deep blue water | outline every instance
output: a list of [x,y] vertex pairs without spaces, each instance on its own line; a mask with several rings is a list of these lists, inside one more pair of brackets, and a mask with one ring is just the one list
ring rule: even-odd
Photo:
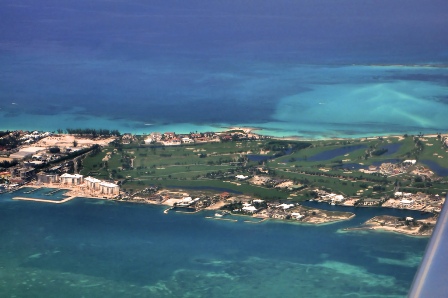
[[297,2],[288,0],[273,1],[229,1],[224,4],[219,1],[150,1],[87,1],[21,0],[12,2],[1,0],[0,24],[3,29],[0,33],[0,129],[37,129],[54,131],[60,128],[87,127],[118,129],[122,132],[149,133],[153,131],[171,131],[182,132],[220,130],[231,125],[254,126],[262,133],[279,136],[300,136],[308,138],[348,137],[442,131],[446,129],[448,71],[446,67],[447,58],[448,8],[446,1],[436,0],[424,3],[418,0],[378,1],[362,1],[350,0],[339,2],[325,0]]
[[[0,195],[0,230],[2,274],[0,293],[7,298],[14,294],[56,297],[62,292],[71,297],[84,295],[90,297],[119,296],[126,291],[128,297],[149,295],[153,297],[178,297],[189,293],[202,297],[230,297],[233,289],[238,289],[241,297],[260,296],[260,290],[266,296],[279,295],[296,298],[294,293],[312,291],[314,297],[326,297],[331,293],[337,296],[352,292],[364,295],[393,295],[404,297],[415,273],[428,239],[377,232],[338,232],[343,228],[355,225],[376,214],[378,210],[367,208],[355,208],[357,217],[350,221],[320,226],[267,222],[259,224],[244,223],[244,217],[232,217],[239,222],[206,219],[207,213],[184,214],[175,212],[163,213],[164,207],[86,199],[76,199],[61,205],[10,200],[14,196],[27,196],[22,189],[15,193]],[[205,283],[216,290],[211,294],[202,287]],[[322,283],[318,279],[333,275]],[[293,276],[302,276],[299,280]]]

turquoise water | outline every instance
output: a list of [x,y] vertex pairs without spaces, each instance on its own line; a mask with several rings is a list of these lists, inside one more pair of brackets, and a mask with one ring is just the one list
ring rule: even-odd
[[[3,81],[7,82],[0,95],[1,101],[0,111],[1,129],[34,129],[54,131],[60,128],[89,127],[117,129],[122,132],[143,133],[171,131],[186,133],[193,131],[219,131],[228,126],[241,126],[254,127],[258,133],[277,136],[295,136],[307,138],[352,137],[362,137],[376,135],[431,133],[446,131],[445,116],[448,112],[447,98],[448,88],[447,84],[448,68],[443,66],[307,65],[301,64],[242,60],[238,68],[232,60],[210,61],[205,65],[174,58],[169,62],[157,60],[141,60],[138,65],[131,61],[100,61],[93,65],[79,57],[56,56],[51,58],[36,57],[39,62],[30,66],[20,58],[13,56],[0,62],[6,73],[20,73],[23,81],[13,82],[14,76],[4,76]],[[94,73],[99,72],[102,79],[110,83],[106,88],[85,81],[83,77],[85,66]],[[59,67],[69,61],[82,66],[61,74]],[[52,82],[60,76],[66,77],[54,94]],[[44,85],[33,83],[22,85],[35,77],[40,75]],[[21,88],[21,95],[17,97],[17,88]],[[147,80],[152,84],[137,84]],[[31,104],[39,99],[39,105]],[[128,92],[133,89],[131,99]]]
[[245,217],[234,217],[237,222],[204,218],[212,213],[185,214],[174,212],[163,214],[164,207],[114,202],[79,198],[63,204],[52,204],[10,200],[14,196],[33,196],[21,190],[14,193],[0,195],[0,261],[1,267],[0,296],[5,297],[130,297],[367,297],[405,297],[422,256],[428,239],[377,232],[344,232],[340,230],[376,214],[374,209],[360,208],[356,220],[320,226],[266,222],[257,224],[245,223]]

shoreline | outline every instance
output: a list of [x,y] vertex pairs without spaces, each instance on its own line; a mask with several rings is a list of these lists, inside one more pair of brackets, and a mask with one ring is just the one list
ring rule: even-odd
[[[286,130],[273,127],[264,127],[265,123],[243,123],[239,124],[219,123],[214,123],[210,124],[189,122],[183,123],[149,123],[140,121],[128,120],[135,123],[134,128],[131,129],[123,124],[118,127],[114,126],[114,119],[91,116],[90,121],[98,120],[99,123],[105,123],[113,129],[117,129],[123,133],[130,133],[136,135],[143,135],[158,131],[175,131],[180,134],[186,134],[192,131],[211,131],[217,133],[222,133],[231,130],[242,130],[246,133],[251,133],[282,140],[303,141],[347,140],[384,137],[401,137],[405,134],[412,135],[417,135],[421,130],[427,136],[436,135],[437,131],[445,131],[442,129],[432,129],[425,132],[424,128],[415,131],[409,130],[400,134],[397,132],[390,133],[374,132],[369,132],[353,134],[339,134],[332,136],[328,136],[325,131],[317,131],[312,134],[309,131],[300,136],[300,131],[290,132]],[[36,130],[45,131],[54,131],[55,127],[35,127],[31,128],[20,125],[22,121],[11,126],[4,126],[1,130],[15,130],[32,131]],[[36,117],[39,115],[30,114],[31,117]],[[306,136],[308,135],[316,135],[317,137]],[[95,125],[87,125],[87,127],[91,127]],[[69,135],[65,133],[60,135]],[[69,116],[73,116],[71,113]]]
[[[35,186],[25,185],[17,189],[27,188],[33,188],[37,189],[46,188],[62,190],[67,190],[64,194],[67,198],[57,201],[49,199],[20,197],[22,196],[13,197],[12,200],[21,201],[31,201],[39,203],[62,204],[77,198],[86,199],[105,200],[117,202],[133,203],[140,204],[162,206],[169,207],[163,210],[163,214],[167,214],[176,207],[168,204],[154,202],[149,200],[145,201],[129,200],[126,201],[113,198],[107,198],[96,196],[82,194],[68,187],[62,187],[54,185],[41,185]],[[248,214],[229,213],[230,216],[241,217],[244,223],[256,224],[268,222],[277,223],[282,223],[302,225],[313,226],[320,226],[329,225],[353,219],[357,215],[352,212],[345,212],[351,214],[348,218],[336,218],[327,220],[327,215],[323,216],[324,220],[320,217],[312,217],[305,221],[279,218],[275,218],[255,216]],[[432,233],[418,234],[412,230],[399,229],[388,226],[384,227],[371,223],[376,223],[376,219],[382,216],[375,216],[362,225],[357,227],[351,227],[342,229],[343,232],[370,231],[378,231],[388,233],[392,232],[398,234],[414,237],[430,237]],[[197,209],[192,212],[188,211],[176,210],[175,213],[188,214],[197,214],[203,211],[220,211],[221,209],[216,207],[222,206],[222,202],[220,201],[212,205],[202,209]],[[227,218],[212,216],[206,216],[203,218],[218,220],[222,220],[232,222],[238,222],[238,219]],[[321,212],[332,212],[327,210],[316,208],[312,208]],[[257,222],[243,218],[252,218],[259,219]],[[411,211],[417,210],[407,209]],[[395,209],[390,207],[390,209]]]

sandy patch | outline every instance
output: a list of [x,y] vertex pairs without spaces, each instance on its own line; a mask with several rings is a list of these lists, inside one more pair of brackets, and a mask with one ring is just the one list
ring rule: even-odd
[[48,147],[55,146],[68,147],[72,147],[75,139],[79,147],[87,146],[88,147],[96,144],[104,146],[110,143],[116,139],[115,137],[104,138],[100,139],[91,139],[79,137],[75,137],[74,135],[56,135],[54,136],[50,136],[42,139],[37,142],[35,146],[43,146]]
[[171,198],[167,200],[162,203],[163,205],[174,206],[174,204],[176,204],[182,202],[183,199],[177,199]]
[[222,207],[226,205],[226,202],[224,201],[218,201],[218,202],[205,208],[205,210],[218,210]]
[[286,181],[284,182],[279,184],[274,187],[276,188],[286,188],[292,186],[294,183],[291,181]]

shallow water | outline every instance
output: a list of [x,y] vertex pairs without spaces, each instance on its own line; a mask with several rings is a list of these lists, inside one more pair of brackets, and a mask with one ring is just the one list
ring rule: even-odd
[[[55,57],[37,57],[38,61],[30,67],[29,62],[18,56],[12,56],[0,61],[0,66],[10,75],[1,77],[4,87],[0,95],[0,118],[4,119],[1,129],[54,130],[77,127],[89,127],[117,129],[123,132],[143,133],[171,131],[186,133],[194,131],[218,131],[233,125],[255,127],[259,133],[277,136],[297,136],[307,138],[351,137],[445,131],[445,116],[448,112],[446,96],[448,90],[447,83],[438,77],[448,76],[447,67],[428,67],[340,65],[336,66],[295,64],[287,65],[274,61],[241,61],[240,65],[235,66],[236,61],[213,61],[206,65],[192,61],[187,64],[173,56],[170,62],[155,60],[141,60],[141,67],[154,68],[150,74],[131,71],[136,66],[130,61],[101,61],[93,73],[87,73],[75,67],[68,73],[52,72],[60,63],[89,64],[80,57]],[[56,96],[51,86],[57,76],[69,76],[60,84]],[[93,84],[95,76],[99,76],[107,88]],[[129,88],[133,90],[132,102],[127,99]],[[31,82],[38,75],[43,83],[36,84]],[[150,80],[151,84],[136,84],[143,80]],[[19,97],[15,94],[18,87],[21,91]],[[86,82],[86,77],[91,76],[92,82]],[[176,87],[173,93],[173,83]]]
[[[349,296],[361,296],[404,297],[411,283],[428,239],[377,232],[339,232],[342,228],[357,224],[357,220],[321,226],[265,222],[257,224],[245,223],[245,217],[233,217],[237,222],[204,218],[211,212],[188,214],[173,212],[163,214],[164,207],[83,199],[77,199],[60,205],[10,200],[15,194],[1,194],[0,199],[0,262],[2,266],[0,285],[0,296],[34,297],[38,296],[59,297],[63,292],[66,297],[105,297],[122,297],[124,292],[128,297],[271,297],[275,296],[296,297],[299,293],[308,297]],[[369,217],[373,209],[357,208],[360,218]]]

